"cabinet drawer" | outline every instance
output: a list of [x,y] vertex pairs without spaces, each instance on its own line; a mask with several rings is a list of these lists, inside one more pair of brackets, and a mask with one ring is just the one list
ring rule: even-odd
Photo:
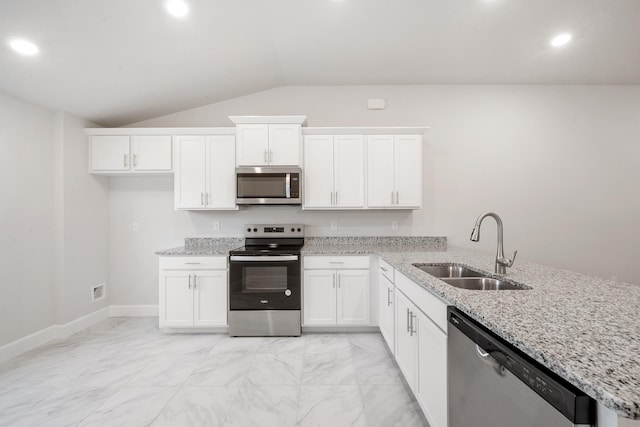
[[424,288],[419,285],[399,272],[395,272],[395,285],[400,290],[445,333],[447,332],[447,304]]
[[370,264],[369,256],[306,256],[303,261],[304,269],[368,269]]
[[379,258],[379,272],[384,276],[392,283],[394,283],[394,277],[395,269],[389,264],[385,261],[383,259]]
[[210,257],[186,257],[176,256],[174,257],[160,257],[160,261],[159,263],[160,269],[181,269],[185,270],[208,269],[227,269],[227,257],[220,256]]

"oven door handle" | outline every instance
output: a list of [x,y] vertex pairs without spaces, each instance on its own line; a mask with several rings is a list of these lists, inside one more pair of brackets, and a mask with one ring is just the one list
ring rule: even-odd
[[276,255],[268,256],[270,255],[258,256],[239,256],[235,255],[230,257],[230,261],[262,262],[285,261],[296,261],[299,259],[298,255],[292,255],[280,256]]

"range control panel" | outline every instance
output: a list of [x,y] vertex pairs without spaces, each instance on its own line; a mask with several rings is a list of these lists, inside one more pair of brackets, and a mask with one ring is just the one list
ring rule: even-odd
[[280,238],[293,237],[304,237],[304,224],[248,224],[244,226],[244,237],[276,237]]

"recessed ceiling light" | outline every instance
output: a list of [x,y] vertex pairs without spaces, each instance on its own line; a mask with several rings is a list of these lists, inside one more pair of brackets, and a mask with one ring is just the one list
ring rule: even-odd
[[21,54],[31,56],[37,54],[39,51],[38,47],[30,41],[22,39],[15,39],[9,42],[12,49]]
[[183,17],[187,15],[188,11],[188,6],[184,1],[180,0],[168,0],[165,5],[168,12],[172,15],[176,17]]
[[555,47],[560,47],[565,45],[571,41],[572,37],[572,35],[568,33],[563,33],[558,35],[557,35],[551,39],[550,44]]

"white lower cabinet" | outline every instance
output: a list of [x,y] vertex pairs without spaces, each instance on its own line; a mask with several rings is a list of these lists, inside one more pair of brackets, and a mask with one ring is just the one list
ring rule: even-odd
[[[401,274],[395,271],[395,359],[417,400],[431,427],[444,427],[448,426],[447,371],[447,334],[442,328],[446,328],[446,304]],[[379,298],[385,298],[382,293]],[[381,311],[381,326],[383,316]]]
[[395,286],[393,283],[393,268],[382,260],[379,263],[378,286],[378,299],[379,327],[381,333],[393,355],[395,352]]
[[303,288],[303,326],[370,325],[369,256],[347,257],[339,257],[313,256],[304,258]]
[[416,315],[418,351],[417,350],[418,370],[416,397],[431,427],[442,427],[447,426],[447,340],[447,335],[433,323],[431,319],[418,310]]
[[396,306],[396,314],[395,323],[396,327],[395,336],[396,343],[395,356],[398,365],[411,389],[416,393],[416,374],[417,368],[416,364],[417,348],[417,338],[414,326],[414,317],[417,309],[413,303],[401,292],[397,291],[395,296]]
[[162,257],[160,261],[159,282],[159,326],[176,328],[185,327],[201,327],[226,326],[228,305],[227,300],[227,280],[226,257]]

